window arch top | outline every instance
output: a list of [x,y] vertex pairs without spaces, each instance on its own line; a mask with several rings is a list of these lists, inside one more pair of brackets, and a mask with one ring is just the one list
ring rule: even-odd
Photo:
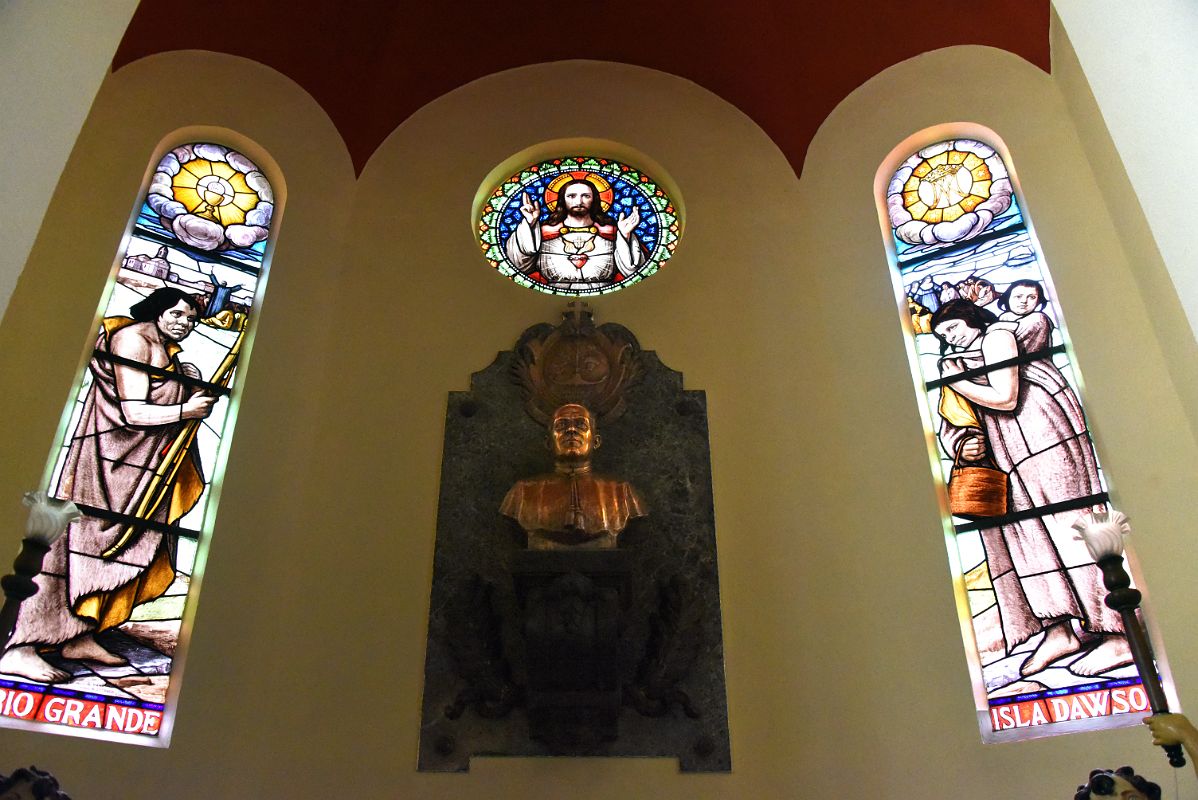
[[176,147],[162,157],[151,180],[138,226],[144,231],[175,238],[184,245],[208,252],[225,252],[237,259],[261,263],[274,212],[274,194],[269,182],[253,161],[235,150],[211,143],[197,143]]
[[491,266],[520,285],[551,294],[575,296],[609,293],[631,285],[655,273],[673,253],[680,235],[680,220],[677,206],[664,187],[641,169],[614,159],[589,155],[567,155],[531,163],[488,190],[477,225],[478,240]]
[[900,262],[908,261],[950,244],[969,240],[985,232],[1005,229],[1018,221],[1018,206],[1013,201],[1012,185],[1002,157],[990,146],[973,139],[958,139],[940,142],[921,149],[907,158],[895,172],[888,186],[886,200],[889,217]]

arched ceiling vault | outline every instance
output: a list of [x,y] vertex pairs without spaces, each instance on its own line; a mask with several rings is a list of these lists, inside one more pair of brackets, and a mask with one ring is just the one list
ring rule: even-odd
[[[463,84],[492,73],[531,64],[581,58],[627,63],[671,73],[694,81],[741,109],[773,139],[800,176],[809,142],[828,114],[851,92],[878,72],[926,51],[970,43],[1005,49],[1049,71],[1049,0],[991,0],[985,3],[945,3],[940,0],[861,0],[839,3],[762,0],[736,5],[717,0],[553,4],[480,2],[428,3],[364,0],[342,5],[315,0],[210,0],[185,10],[173,3],[143,2],[139,6],[114,57],[113,71],[147,55],[178,49],[209,50],[253,59],[288,76],[316,98],[340,131],[358,173],[387,136],[421,106]],[[604,109],[588,106],[586,86],[565,86],[549,101],[560,105],[562,112],[600,119]],[[937,92],[970,91],[970,75],[945,75]],[[480,135],[485,135],[487,116],[503,112],[504,98],[496,96],[492,107],[478,109]]]

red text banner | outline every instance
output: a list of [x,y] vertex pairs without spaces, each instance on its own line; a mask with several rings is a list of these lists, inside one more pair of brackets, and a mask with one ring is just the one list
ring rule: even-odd
[[1146,712],[1150,710],[1146,691],[1142,685],[1130,685],[1107,688],[1061,696],[1050,696],[993,706],[990,710],[991,723],[995,732],[1047,724],[1104,717],[1121,714]]
[[161,728],[162,710],[146,708],[80,697],[70,697],[31,691],[25,689],[0,687],[0,716],[21,720],[122,733],[156,736]]

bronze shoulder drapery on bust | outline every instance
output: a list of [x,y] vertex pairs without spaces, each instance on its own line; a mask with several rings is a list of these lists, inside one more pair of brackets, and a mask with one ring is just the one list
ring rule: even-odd
[[613,548],[617,546],[617,538],[630,519],[646,515],[644,503],[630,483],[617,479],[594,475],[591,470],[591,452],[600,445],[601,439],[595,430],[594,418],[587,408],[579,404],[564,404],[555,411],[549,425],[549,444],[555,459],[555,472],[517,482],[508,492],[500,508],[501,513],[516,520],[527,534],[529,549],[552,549],[563,547]]

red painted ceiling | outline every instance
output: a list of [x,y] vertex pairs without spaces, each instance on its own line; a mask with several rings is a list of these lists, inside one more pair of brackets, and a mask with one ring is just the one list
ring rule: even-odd
[[[599,3],[491,2],[421,3],[375,0],[336,3],[320,0],[208,0],[188,7],[166,2],[144,2],[138,7],[114,58],[113,70],[145,56],[179,48],[209,50],[254,59],[292,78],[318,101],[341,132],[358,173],[388,134],[424,104],[474,79],[506,69],[543,62],[582,58],[628,63],[686,77],[739,107],[771,136],[800,175],[807,148],[820,124],[841,100],[875,74],[900,61],[945,46],[972,44],[1003,48],[1049,71],[1049,0],[985,0],[978,2],[847,0],[841,3],[792,0],[648,0]],[[969,83],[946,75],[946,87],[959,91]],[[579,113],[602,114],[581,104]]]

